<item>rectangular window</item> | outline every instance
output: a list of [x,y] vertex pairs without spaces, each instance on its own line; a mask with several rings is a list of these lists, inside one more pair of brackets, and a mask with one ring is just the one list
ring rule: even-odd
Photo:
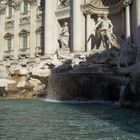
[[8,9],[8,16],[11,17],[12,15],[12,3],[10,3]]
[[23,49],[26,49],[27,48],[28,38],[27,36],[23,36]]
[[39,33],[38,35],[37,33],[36,40],[37,47],[40,47],[41,45],[41,34]]
[[27,13],[28,11],[28,4],[27,0],[24,0],[23,5],[23,13]]
[[10,51],[12,47],[12,39],[10,38],[8,39],[7,40],[7,51]]

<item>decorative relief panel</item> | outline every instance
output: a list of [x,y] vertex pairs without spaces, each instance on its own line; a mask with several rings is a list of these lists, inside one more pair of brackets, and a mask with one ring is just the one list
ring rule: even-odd
[[5,20],[5,27],[10,27],[14,26],[14,17],[12,16],[8,17],[6,17]]
[[14,26],[14,20],[10,21],[5,22],[5,27],[10,27]]
[[24,14],[22,13],[20,17],[20,23],[22,24],[30,22],[30,14]]
[[70,4],[70,0],[58,0],[58,8],[64,8],[69,6]]

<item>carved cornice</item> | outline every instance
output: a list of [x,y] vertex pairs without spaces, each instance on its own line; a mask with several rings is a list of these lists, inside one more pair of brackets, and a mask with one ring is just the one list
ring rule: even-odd
[[6,6],[7,8],[6,4],[2,4],[1,6],[0,4],[0,15],[4,15],[6,12]]
[[15,11],[16,9],[16,11],[20,9],[20,7],[22,0],[13,0],[12,4],[14,9]]
[[12,33],[6,33],[4,37],[4,39],[11,38],[14,36]]
[[33,6],[37,5],[37,0],[27,0],[30,5]]
[[39,27],[36,31],[36,34],[41,34],[43,31],[43,27]]

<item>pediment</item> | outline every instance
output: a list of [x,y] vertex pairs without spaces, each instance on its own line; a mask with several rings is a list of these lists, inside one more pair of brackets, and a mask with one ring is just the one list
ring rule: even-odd
[[43,32],[43,27],[39,27],[38,29],[37,27],[36,33],[40,33]]
[[30,34],[28,33],[30,32],[24,29],[19,32],[19,36]]
[[13,34],[9,33],[6,33],[4,37],[5,38],[9,38],[13,37]]

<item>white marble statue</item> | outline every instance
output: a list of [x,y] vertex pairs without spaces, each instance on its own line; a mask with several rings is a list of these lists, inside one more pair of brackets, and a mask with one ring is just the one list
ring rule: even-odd
[[107,50],[111,48],[112,48],[112,47],[114,43],[114,39],[115,41],[116,37],[113,33],[113,25],[111,21],[107,18],[107,14],[106,16],[105,14],[101,16],[98,16],[98,18],[96,26],[96,30],[98,33],[101,40],[103,44],[103,47]]
[[69,49],[69,35],[70,37],[68,23],[66,22],[64,22],[64,26],[63,26],[61,31],[60,34],[59,39],[58,40],[60,45],[60,49],[65,50],[65,49]]

